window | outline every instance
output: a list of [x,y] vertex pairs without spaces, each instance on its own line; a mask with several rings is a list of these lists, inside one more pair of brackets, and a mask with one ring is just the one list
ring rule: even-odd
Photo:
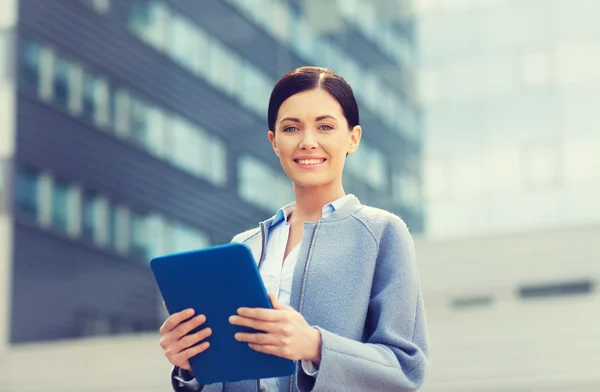
[[293,189],[290,182],[286,176],[281,174],[274,169],[257,159],[247,155],[239,159],[238,164],[238,173],[239,178],[238,191],[241,197],[247,201],[260,207],[268,211],[275,211],[293,200]]
[[84,73],[83,79],[82,96],[82,107],[83,115],[87,117],[99,126],[105,126],[109,124],[108,86],[107,82],[101,77],[88,73]]
[[171,252],[177,252],[201,249],[209,246],[210,244],[207,235],[200,231],[189,226],[181,224],[173,224],[170,231],[171,237]]
[[349,170],[355,177],[368,184],[372,187],[378,190],[383,190],[387,183],[387,161],[381,152],[363,141],[357,151],[347,158],[347,165]]
[[66,233],[69,227],[68,226],[71,218],[69,209],[70,203],[70,192],[68,184],[66,182],[55,180],[52,185],[51,220],[52,226],[57,229]]
[[202,29],[197,26],[194,35],[191,39],[191,46],[188,50],[189,56],[192,63],[192,70],[198,75],[202,75],[206,77],[207,73],[210,56],[210,36]]
[[129,127],[130,131],[129,133],[132,140],[140,146],[146,146],[148,142],[149,124],[151,108],[139,99],[131,98],[130,103],[129,118],[130,122]]
[[203,148],[201,153],[202,157],[202,166],[205,177],[215,184],[219,185],[223,185],[226,183],[227,173],[227,152],[225,144],[221,140],[214,136],[205,135],[207,140],[203,144]]
[[584,295],[589,294],[594,291],[594,284],[588,280],[584,280],[580,281],[562,282],[553,284],[531,285],[524,286],[519,288],[519,296],[523,299],[538,299],[543,298],[563,296]]
[[413,207],[418,207],[422,205],[421,194],[421,186],[418,178],[415,174],[403,173],[395,173],[393,180],[393,196],[396,201],[402,204]]
[[109,93],[110,107],[112,124],[117,134],[124,136],[128,135],[130,128],[130,110],[131,100],[127,91],[120,89]]
[[153,108],[149,113],[148,128],[146,138],[147,146],[150,152],[160,157],[164,157],[167,149],[166,144],[167,139],[166,134],[167,130],[166,127],[167,121],[165,113],[157,108]]
[[118,248],[119,240],[119,227],[118,208],[115,203],[109,203],[107,207],[108,213],[108,222],[107,226],[108,232],[108,246],[112,249],[116,250]]
[[492,305],[494,301],[493,297],[489,296],[479,296],[475,297],[471,297],[459,298],[455,299],[451,302],[452,307],[461,309],[465,308],[482,307],[486,307]]
[[18,211],[36,217],[39,211],[39,194],[40,190],[39,181],[39,172],[29,169],[22,169],[18,171],[16,181],[16,207]]
[[102,14],[108,12],[108,11],[110,7],[110,0],[82,0],[84,3],[93,9],[97,12]]
[[69,107],[72,88],[71,79],[71,63],[55,54],[53,64],[53,87],[52,94],[53,100],[63,107],[67,108]]
[[27,41],[23,41],[20,53],[21,54],[20,63],[20,72],[22,80],[29,86],[35,89],[35,91],[39,91],[40,87],[41,73],[41,47],[34,43]]
[[242,61],[238,58],[225,46],[217,40],[212,40],[210,44],[210,69],[209,73],[211,81],[227,92],[232,95],[238,94],[239,86],[236,82],[236,74],[240,64]]
[[81,214],[82,228],[81,232],[83,237],[93,241],[98,239],[100,229],[99,226],[100,222],[97,198],[95,194],[88,192],[84,192],[82,199],[82,212]]
[[132,212],[131,216],[130,233],[130,253],[133,255],[142,259],[147,259],[149,255],[148,242],[147,217],[142,214]]
[[195,26],[187,20],[181,17],[173,17],[169,26],[169,44],[166,49],[176,62],[189,69],[193,69],[195,60],[193,49],[196,39]]
[[200,155],[202,143],[202,139],[199,133],[190,123],[185,120],[178,118],[174,118],[171,124],[171,148],[169,152],[169,158],[173,163],[186,171],[196,175],[202,172]]
[[167,225],[163,217],[156,214],[152,214],[146,218],[145,228],[147,235],[147,257],[150,258],[166,254],[170,251],[169,249],[167,231]]
[[165,4],[161,1],[153,1],[147,2],[138,0],[131,3],[129,19],[129,24],[132,31],[149,44],[156,48],[161,49],[165,47],[166,39],[166,29],[168,24],[169,14],[169,10]]

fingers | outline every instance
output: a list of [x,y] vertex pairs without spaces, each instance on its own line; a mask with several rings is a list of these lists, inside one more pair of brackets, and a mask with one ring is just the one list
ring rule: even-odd
[[177,353],[165,352],[165,354],[169,361],[175,366],[188,370],[190,370],[189,359],[207,350],[210,346],[210,342],[202,342],[201,344],[191,347],[183,351]]
[[173,339],[179,339],[183,337],[189,333],[189,332],[198,327],[206,322],[206,317],[203,315],[199,315],[187,321],[180,324],[176,329],[172,331]]
[[281,350],[278,346],[270,345],[263,345],[250,343],[249,346],[252,349],[258,352],[285,357]]
[[209,328],[205,328],[205,329],[190,335],[184,337],[180,340],[178,345],[179,351],[183,351],[193,346],[212,335],[212,330]]
[[175,313],[167,318],[167,319],[163,324],[160,329],[161,335],[165,335],[172,331],[176,328],[185,320],[186,320],[194,315],[194,309],[188,309],[181,312]]
[[258,308],[238,308],[238,315],[242,316],[246,318],[251,318],[256,320],[269,321],[273,322],[274,321],[279,321],[282,319],[282,315],[280,311],[272,309]]
[[237,341],[262,345],[278,345],[279,341],[278,337],[271,334],[263,333],[236,333],[234,336]]
[[249,318],[237,316],[231,316],[229,320],[231,324],[239,326],[249,327],[255,330],[266,332],[273,332],[276,327],[277,323]]

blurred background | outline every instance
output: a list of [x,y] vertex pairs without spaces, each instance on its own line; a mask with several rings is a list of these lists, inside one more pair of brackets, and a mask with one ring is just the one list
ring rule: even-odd
[[459,392],[600,391],[600,301],[596,289],[600,271],[600,33],[598,0],[1,0],[0,5],[0,391],[169,391],[169,365],[159,346],[158,328],[166,316],[147,262],[152,256],[228,242],[235,233],[253,227],[293,199],[292,189],[267,141],[266,110],[270,91],[280,76],[301,65],[317,65],[335,69],[351,83],[359,101],[364,136],[359,151],[347,159],[345,189],[365,203],[390,210],[403,218],[414,235],[428,318],[432,360],[424,391]]

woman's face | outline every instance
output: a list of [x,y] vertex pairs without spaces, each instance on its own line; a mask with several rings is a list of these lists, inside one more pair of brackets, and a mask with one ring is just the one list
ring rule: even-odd
[[358,147],[361,135],[361,127],[356,125],[351,131],[340,105],[325,89],[315,89],[295,94],[284,101],[279,110],[275,125],[276,129],[269,131],[269,138],[285,172],[297,186],[308,187],[315,187],[329,184],[341,180],[346,154],[354,152]]

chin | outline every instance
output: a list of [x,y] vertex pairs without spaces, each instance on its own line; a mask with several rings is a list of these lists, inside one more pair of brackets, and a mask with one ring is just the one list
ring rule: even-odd
[[306,188],[311,188],[320,187],[331,183],[332,180],[324,178],[320,176],[316,175],[301,175],[299,176],[295,176],[292,180],[295,185],[299,187]]

